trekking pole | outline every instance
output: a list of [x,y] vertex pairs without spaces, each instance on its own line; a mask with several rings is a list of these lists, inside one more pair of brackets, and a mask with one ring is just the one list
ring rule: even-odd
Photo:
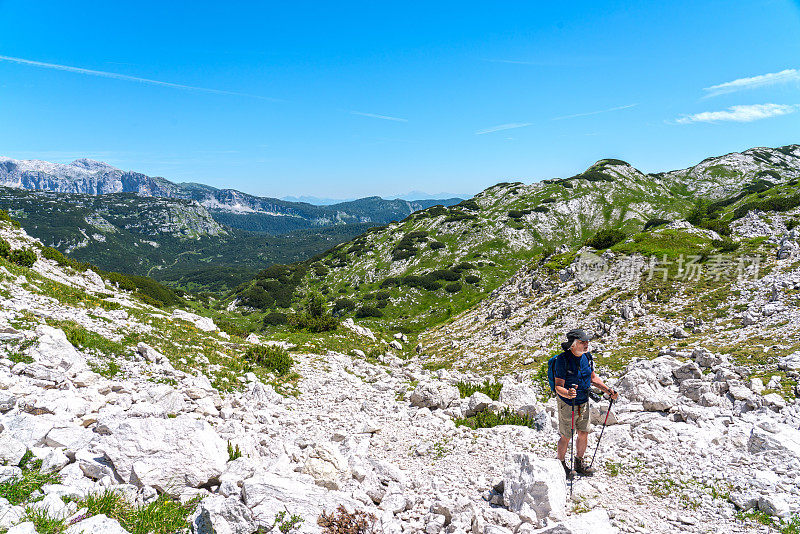
[[[602,427],[600,436],[599,436],[593,456],[589,467],[591,468],[595,459],[599,446],[600,441],[602,438],[604,430],[606,426],[607,421],[613,405],[614,399],[611,395],[609,407]],[[613,395],[613,389],[612,392]]]
[[[570,469],[571,473],[574,473],[574,417],[575,398],[574,396],[571,400],[572,409],[571,424],[570,452],[571,460],[570,465]],[[574,484],[574,474],[573,475],[570,484],[570,499],[572,496],[572,491]]]

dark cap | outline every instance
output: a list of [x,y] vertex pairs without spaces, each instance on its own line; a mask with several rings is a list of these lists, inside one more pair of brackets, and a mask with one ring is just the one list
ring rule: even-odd
[[582,329],[578,328],[569,331],[566,335],[568,341],[562,343],[561,345],[564,351],[567,351],[575,340],[578,339],[582,341],[589,341],[591,337],[589,334]]
[[580,328],[570,330],[566,335],[568,340],[572,341],[576,339],[583,341],[590,341],[590,335]]

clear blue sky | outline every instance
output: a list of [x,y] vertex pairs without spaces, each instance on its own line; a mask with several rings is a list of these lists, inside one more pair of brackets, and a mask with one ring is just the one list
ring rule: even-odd
[[623,159],[646,172],[686,167],[710,156],[757,146],[777,146],[800,141],[800,6],[792,1],[550,2],[479,3],[461,2],[281,2],[33,2],[0,0],[0,156],[67,162],[85,156],[176,181],[195,181],[267,196],[312,195],[338,198],[420,191],[475,192],[500,181],[570,176],[604,156]]

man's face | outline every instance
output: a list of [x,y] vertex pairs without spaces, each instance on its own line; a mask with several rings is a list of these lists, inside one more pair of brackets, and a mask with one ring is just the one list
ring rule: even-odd
[[576,339],[573,343],[571,347],[572,351],[577,354],[583,354],[588,348],[589,342]]

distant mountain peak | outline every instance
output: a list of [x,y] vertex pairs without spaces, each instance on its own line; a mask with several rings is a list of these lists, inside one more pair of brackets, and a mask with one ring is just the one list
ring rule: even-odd
[[116,168],[104,162],[94,160],[87,158],[81,158],[75,160],[68,165],[90,171],[100,171],[117,170]]

